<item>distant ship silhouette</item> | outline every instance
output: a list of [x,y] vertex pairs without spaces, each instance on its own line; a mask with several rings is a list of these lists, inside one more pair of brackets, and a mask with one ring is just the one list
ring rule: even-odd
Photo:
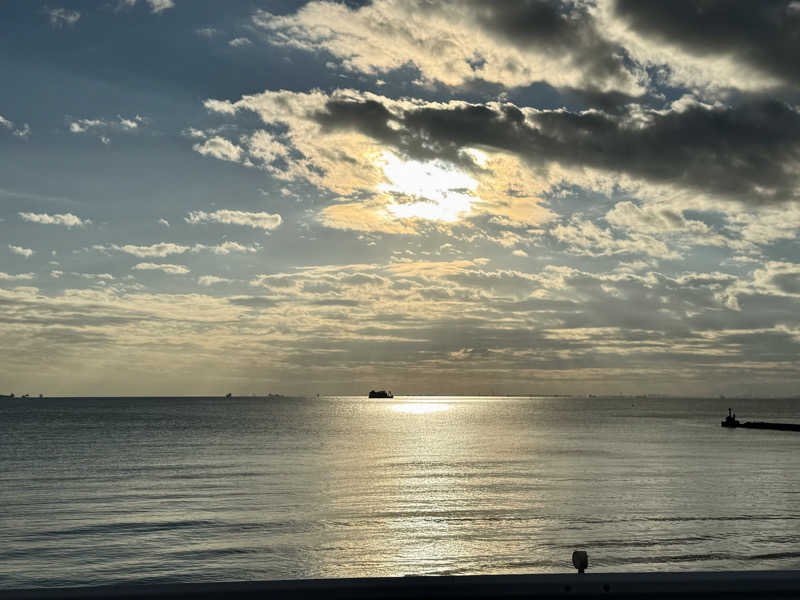
[[767,429],[770,430],[793,431],[800,431],[800,424],[784,423],[758,422],[746,422],[742,423],[736,419],[735,413],[732,413],[732,409],[728,408],[728,416],[721,422],[721,426],[727,428]]
[[380,390],[376,391],[372,389],[369,393],[369,398],[393,398],[393,395],[391,391]]

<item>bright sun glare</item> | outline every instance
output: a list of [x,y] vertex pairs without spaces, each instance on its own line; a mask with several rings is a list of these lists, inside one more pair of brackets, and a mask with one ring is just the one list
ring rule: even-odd
[[419,218],[437,221],[454,222],[470,213],[472,202],[476,200],[474,192],[479,184],[472,176],[442,161],[421,162],[414,160],[405,160],[389,152],[384,152],[379,155],[378,160],[388,181],[378,187],[378,191],[405,195],[415,199],[410,202],[398,202],[394,200],[387,206],[387,210],[394,216],[401,218]]
[[425,414],[445,411],[451,408],[451,405],[443,403],[425,402],[419,402],[417,403],[407,403],[394,405],[391,407],[393,411],[397,412],[413,414]]

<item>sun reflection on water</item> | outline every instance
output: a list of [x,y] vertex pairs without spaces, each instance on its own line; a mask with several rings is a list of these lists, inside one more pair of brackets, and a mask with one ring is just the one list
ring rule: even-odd
[[444,403],[432,402],[413,402],[411,403],[394,404],[390,409],[396,412],[411,414],[425,414],[445,411],[453,407],[452,405]]

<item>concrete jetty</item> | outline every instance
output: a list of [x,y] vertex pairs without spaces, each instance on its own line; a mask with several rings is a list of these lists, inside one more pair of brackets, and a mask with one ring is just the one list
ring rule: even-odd
[[457,600],[522,599],[548,600],[559,598],[582,599],[606,598],[713,599],[745,599],[800,598],[800,571],[731,571],[727,572],[665,573],[593,573],[579,574],[433,576],[417,577],[338,579],[217,583],[151,584],[28,590],[0,590],[0,600],[179,600],[194,599],[253,600],[267,598],[274,600],[363,600],[376,599],[401,600]]

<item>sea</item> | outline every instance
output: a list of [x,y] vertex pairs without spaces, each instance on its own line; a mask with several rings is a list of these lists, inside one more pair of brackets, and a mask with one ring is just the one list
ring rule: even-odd
[[370,399],[363,397],[280,398],[37,398],[0,401],[0,589],[111,584],[273,580],[387,576],[573,572],[571,556],[575,548],[588,551],[590,572],[619,572],[800,569],[800,432],[722,429],[720,422],[731,406],[740,420],[800,422],[800,401],[755,399],[540,397],[417,397]]

